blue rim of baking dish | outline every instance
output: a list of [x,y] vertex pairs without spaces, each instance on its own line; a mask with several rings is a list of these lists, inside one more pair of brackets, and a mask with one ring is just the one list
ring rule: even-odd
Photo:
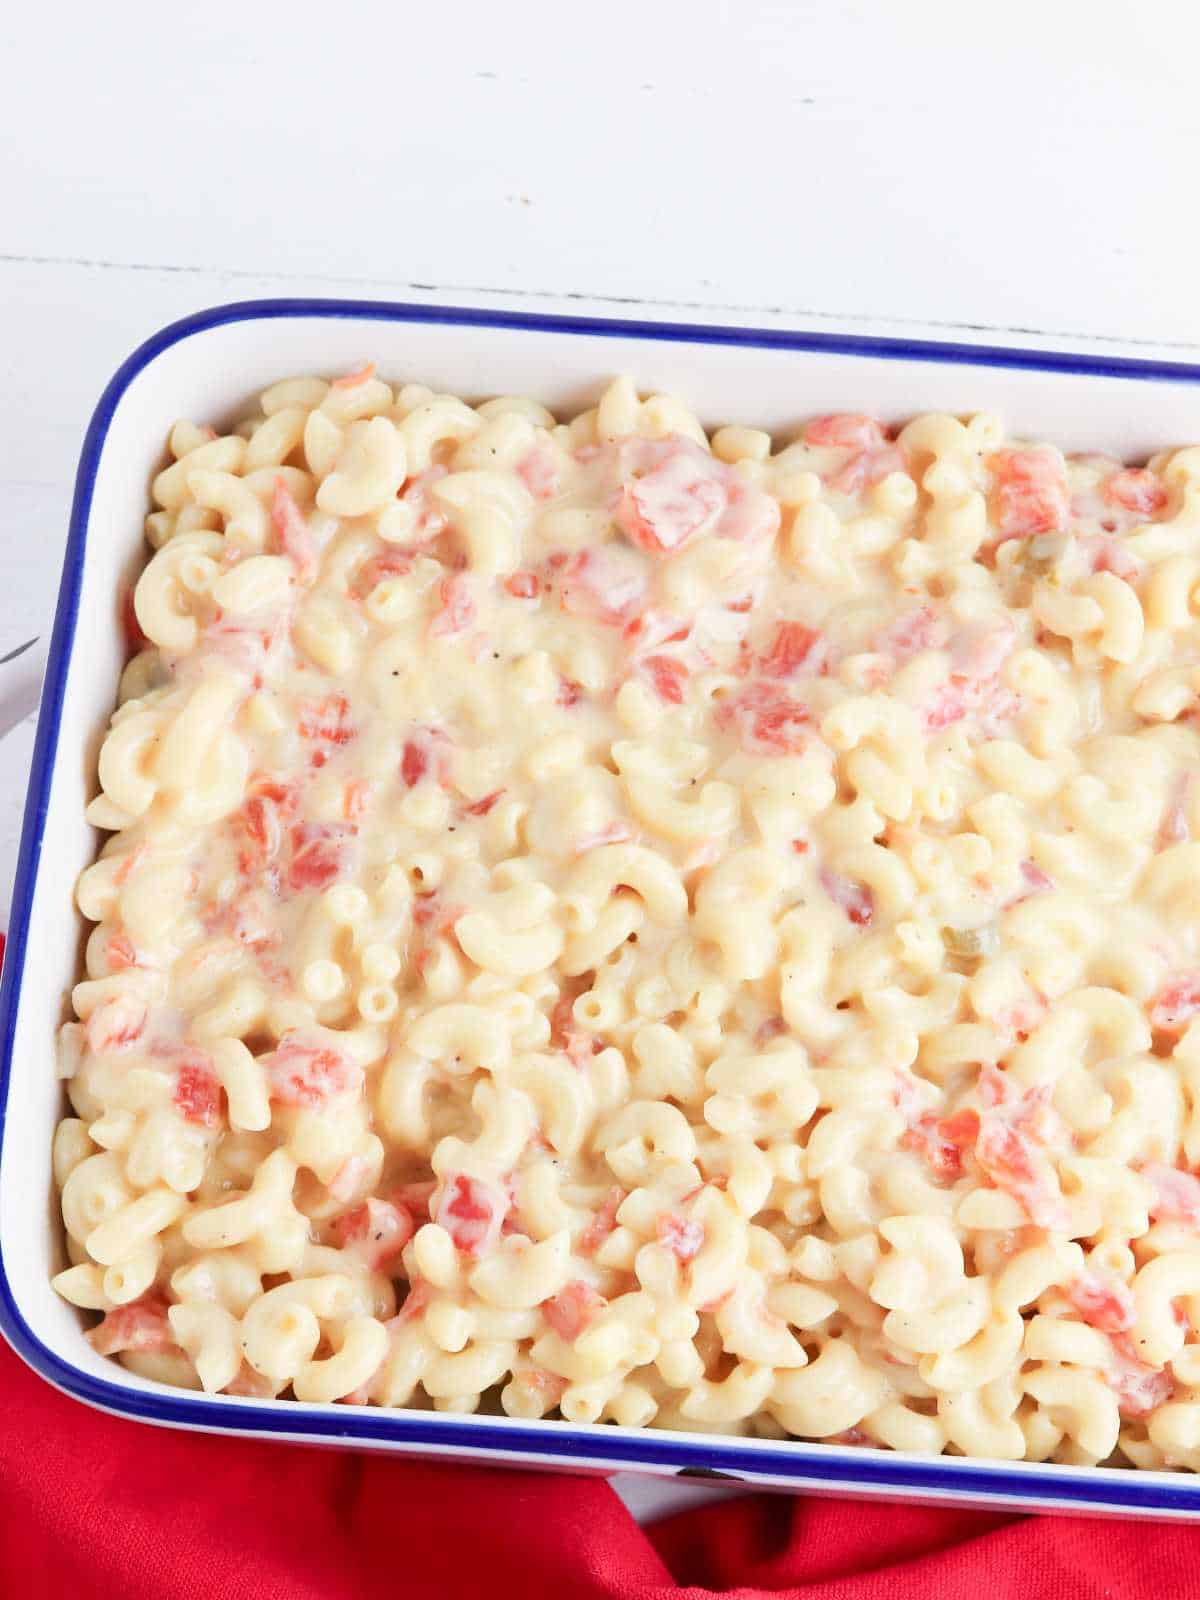
[[[137,1421],[245,1435],[349,1442],[504,1459],[514,1464],[577,1466],[603,1472],[638,1467],[700,1477],[719,1474],[752,1484],[953,1500],[1005,1508],[1142,1512],[1158,1516],[1200,1515],[1200,1480],[1180,1475],[1037,1463],[1012,1464],[964,1458],[927,1458],[825,1443],[750,1441],[557,1422],[522,1423],[496,1418],[457,1418],[440,1414],[198,1398],[188,1391],[131,1389],[76,1367],[41,1342],[21,1313],[8,1278],[0,1239],[0,1331],[28,1364],[55,1387],[93,1406]],[[316,318],[425,324],[751,348],[1200,385],[1200,366],[1157,360],[921,340],[354,300],[276,299],[229,303],[177,320],[150,337],[120,366],[97,403],[81,452],[26,802],[0,994],[0,1162],[2,1158],[18,1004],[69,663],[78,614],[86,536],[98,465],[115,410],[134,378],[164,351],[194,335],[240,321]]]

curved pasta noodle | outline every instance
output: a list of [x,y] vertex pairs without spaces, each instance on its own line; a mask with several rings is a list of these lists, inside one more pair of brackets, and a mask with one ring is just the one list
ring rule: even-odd
[[569,421],[521,395],[472,404],[364,366],[335,378],[285,378],[227,433],[177,422],[144,528],[151,552],[133,591],[131,644],[86,820],[113,835],[76,886],[90,930],[53,1061],[70,1104],[52,1151],[67,1239],[55,1290],[94,1320],[91,1342],[156,1381],[297,1399],[851,1441],[906,1451],[1199,1470],[1200,981],[1193,927],[1200,910],[1198,446],[1135,467],[1007,436],[997,416],[812,416],[789,441],[733,422],[709,432],[681,400],[617,379]]

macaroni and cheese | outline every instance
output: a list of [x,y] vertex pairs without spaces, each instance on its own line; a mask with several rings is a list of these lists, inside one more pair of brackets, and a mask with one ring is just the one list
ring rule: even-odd
[[58,1056],[71,1107],[54,1144],[70,1263],[54,1285],[99,1320],[88,1339],[145,1377],[230,1394],[746,1433],[1015,1459],[1200,1468],[1200,448],[1166,452],[1141,469],[1008,437],[995,416],[926,415],[894,430],[865,415],[820,415],[783,446],[749,426],[706,431],[680,401],[619,380],[569,424],[523,396],[471,405],[412,383],[392,387],[369,366],[332,382],[306,376],[276,383],[230,433],[178,422],[146,526],[153,552],[125,608],[132,643],[88,818],[111,836],[77,888],[92,933]]

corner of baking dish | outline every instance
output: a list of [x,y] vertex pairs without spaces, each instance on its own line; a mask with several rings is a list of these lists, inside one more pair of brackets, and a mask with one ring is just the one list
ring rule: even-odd
[[[201,1395],[134,1380],[102,1377],[66,1359],[41,1339],[17,1303],[0,1238],[0,1330],[17,1353],[50,1384],[85,1403],[126,1418],[174,1427],[393,1450],[604,1473],[632,1469],[699,1478],[728,1478],[760,1486],[1033,1509],[1128,1513],[1159,1517],[1200,1517],[1200,1481],[1180,1474],[907,1456],[892,1452],[796,1441],[752,1440],[586,1425],[301,1404]],[[166,352],[184,341],[232,323],[297,319],[400,323],[745,348],[1200,385],[1200,367],[1160,361],[1004,347],[733,326],[711,326],[400,303],[306,299],[274,299],[227,304],[191,315],[156,332],[121,365],[103,392],[87,430],[78,469],[28,788],[0,994],[0,1164],[4,1153],[15,1028],[67,676],[78,616],[84,552],[98,468],[115,411],[134,380]]]

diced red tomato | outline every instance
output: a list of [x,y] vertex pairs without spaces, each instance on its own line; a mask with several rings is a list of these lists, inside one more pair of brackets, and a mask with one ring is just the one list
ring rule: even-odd
[[450,740],[444,730],[433,726],[414,729],[407,739],[403,748],[400,771],[402,780],[407,788],[415,787],[422,779],[431,774],[440,781],[444,777]]
[[985,1107],[993,1107],[1006,1104],[1016,1097],[1017,1090],[1003,1069],[988,1061],[981,1069],[978,1081],[979,1098]]
[[455,574],[441,580],[438,587],[439,608],[430,621],[429,630],[430,637],[449,637],[463,633],[471,627],[475,619],[476,611],[469,578],[464,574]]
[[702,531],[735,541],[749,543],[772,538],[779,526],[779,504],[737,471],[688,438],[676,435],[660,439],[626,438],[616,446],[617,466],[623,486],[614,509],[632,542],[657,555],[671,554]]
[[426,1279],[417,1278],[411,1281],[409,1291],[397,1313],[385,1326],[392,1331],[415,1319],[423,1313],[433,1299],[433,1288]]
[[[965,1137],[968,1131],[965,1124],[952,1120],[940,1120],[929,1111],[919,1115],[900,1138],[902,1146],[921,1156],[935,1177],[942,1181],[953,1182],[963,1175],[963,1149],[973,1143],[973,1137]],[[951,1137],[961,1131],[964,1137]]]
[[680,705],[684,702],[689,675],[687,667],[676,658],[662,655],[643,657],[640,665],[660,698],[671,704]]
[[1121,1332],[1132,1327],[1136,1319],[1136,1309],[1132,1293],[1126,1284],[1117,1279],[1092,1272],[1084,1272],[1067,1289],[1068,1298],[1090,1326],[1109,1333]]
[[1044,1083],[1024,1090],[1002,1069],[989,1061],[982,1068],[977,1082],[980,1101],[988,1109],[1000,1109],[1013,1127],[1039,1143],[1069,1142],[1069,1130],[1052,1105],[1053,1085]]
[[881,481],[892,473],[906,471],[907,464],[902,451],[896,445],[889,445],[877,450],[865,451],[853,454],[844,465],[826,479],[829,489],[848,495],[855,495]]
[[146,1003],[130,994],[119,994],[97,1006],[92,1012],[84,1026],[89,1049],[96,1055],[128,1049],[143,1036],[148,1014]]
[[1028,887],[1030,893],[1040,893],[1054,889],[1054,880],[1035,862],[1025,858],[1020,864],[1020,870],[1025,883]]
[[929,731],[938,731],[962,719],[967,715],[971,693],[970,685],[964,680],[949,678],[935,691],[923,712],[923,724]]
[[1063,463],[1056,453],[1044,447],[1024,449],[1007,449],[993,453],[987,460],[993,474],[993,515],[998,535],[994,544],[1068,528],[1070,519],[1070,503]]
[[[516,1183],[511,1175],[506,1181],[510,1209],[505,1217],[501,1227],[501,1237],[506,1238],[515,1236],[533,1239],[530,1231],[519,1209],[519,1197]],[[530,1137],[526,1150],[552,1154],[554,1148],[540,1131],[535,1131]]]
[[1121,1415],[1133,1419],[1145,1416],[1170,1400],[1175,1391],[1175,1381],[1172,1373],[1148,1365],[1138,1358],[1127,1336],[1119,1333],[1109,1337],[1114,1357],[1106,1375],[1109,1386],[1117,1395]]
[[251,778],[248,792],[253,796],[271,800],[285,815],[291,815],[299,804],[299,784],[272,777],[264,773],[258,773]]
[[601,545],[577,552],[564,565],[559,576],[559,593],[562,606],[569,613],[612,626],[623,626],[635,616],[643,604],[646,591],[646,579],[641,563],[630,552],[619,547]]
[[505,793],[504,789],[500,788],[463,807],[463,815],[478,817],[483,817],[488,815]]
[[973,681],[989,680],[998,673],[1012,653],[1016,643],[1016,631],[1012,621],[1005,617],[998,620],[971,624],[958,629],[948,642],[952,674]]
[[983,680],[952,676],[941,684],[926,703],[923,712],[923,724],[928,731],[939,731],[970,715],[979,718],[979,725],[986,732],[991,733],[998,724],[1016,715],[1020,708],[1020,701],[1003,683],[997,675]]
[[391,578],[408,576],[411,572],[416,558],[412,551],[399,546],[390,545],[364,563],[355,577],[354,592],[365,599],[381,582]]
[[407,536],[415,544],[425,546],[437,539],[448,525],[446,516],[440,505],[433,497],[431,491],[434,484],[447,475],[448,468],[439,463],[405,482],[397,496],[413,512],[413,524]]
[[535,500],[549,500],[560,492],[558,461],[554,451],[542,442],[533,446],[516,464],[516,473]]
[[1150,1209],[1150,1216],[1156,1220],[1182,1221],[1191,1226],[1200,1226],[1200,1178],[1187,1171],[1161,1163],[1151,1163],[1141,1168],[1141,1175],[1150,1182],[1154,1190],[1154,1197]]
[[413,908],[413,924],[420,932],[420,936],[415,942],[412,961],[418,975],[423,975],[427,965],[433,957],[438,939],[454,942],[454,929],[465,908],[460,904],[448,902],[437,892],[429,892],[416,896]]
[[261,951],[281,941],[282,933],[275,922],[268,893],[250,889],[230,901],[207,908],[203,917],[205,929],[211,934],[224,933],[246,947],[256,951]]
[[[939,731],[971,714],[990,724],[1016,713],[1019,703],[997,676],[1015,644],[1015,631],[1008,620],[963,627],[948,642],[951,659],[951,674],[933,693],[922,712],[926,730]],[[945,644],[945,625],[930,607],[923,607],[898,620],[877,639],[876,648],[890,656],[897,665],[922,650]]]
[[221,1392],[228,1394],[252,1398],[269,1399],[275,1396],[277,1386],[269,1379],[263,1376],[243,1360],[236,1376]]
[[821,632],[796,622],[784,621],[779,624],[772,644],[759,660],[759,669],[765,676],[773,678],[787,678],[802,672],[813,674],[823,671],[826,664],[825,638]]
[[1010,1109],[1009,1115],[1012,1127],[1041,1145],[1069,1144],[1073,1140],[1070,1129],[1053,1104],[1053,1085],[1048,1083],[1025,1090],[1017,1104]]
[[743,750],[751,754],[775,755],[799,752],[806,747],[811,716],[807,707],[784,690],[760,679],[747,684],[733,695],[718,703],[715,720],[720,728],[733,730]]
[[642,452],[642,470],[633,474],[624,484],[616,508],[616,520],[633,544],[657,557],[675,553],[703,531],[712,531],[726,507],[728,495],[712,458],[689,441],[676,439],[644,443],[649,447]]
[[617,1227],[617,1213],[627,1196],[625,1190],[615,1186],[610,1188],[604,1202],[580,1234],[576,1245],[577,1253],[585,1257],[593,1255],[605,1240]]
[[270,1097],[283,1105],[317,1110],[335,1099],[352,1094],[357,1095],[363,1084],[363,1071],[342,1051],[322,1042],[307,1042],[301,1030],[289,1030],[283,1035],[274,1051],[259,1060],[267,1075]]
[[148,847],[144,845],[139,845],[122,856],[114,874],[114,882],[116,886],[123,888],[144,861],[148,853]]
[[426,933],[427,937],[432,938],[442,931],[443,915],[443,903],[439,894],[435,891],[420,892],[414,898],[412,915],[414,926]]
[[373,361],[369,361],[355,371],[332,380],[331,387],[335,389],[343,390],[359,386],[373,377],[377,368]]
[[905,613],[893,621],[877,635],[873,642],[873,649],[889,657],[896,665],[900,665],[919,652],[937,647],[945,635],[945,624],[932,606],[926,605]]
[[1141,563],[1120,540],[1109,537],[1101,537],[1093,541],[1087,541],[1086,546],[1090,549],[1092,572],[1108,572],[1126,583],[1137,583],[1142,573]]
[[135,654],[146,648],[151,642],[142,629],[136,615],[133,586],[123,583],[120,592],[120,612],[122,633],[130,653]]
[[556,695],[556,705],[564,709],[570,709],[579,703],[584,692],[581,684],[561,677]]
[[923,1112],[916,1116],[901,1138],[901,1146],[921,1156],[937,1180],[954,1183],[964,1173],[964,1152],[973,1148],[979,1129],[979,1117],[974,1111],[964,1110],[947,1119],[940,1119],[930,1112]]
[[106,1356],[127,1352],[152,1353],[175,1349],[176,1343],[167,1317],[168,1303],[162,1292],[151,1290],[139,1299],[113,1309],[106,1313],[101,1323],[88,1332],[87,1338],[97,1353]]
[[814,419],[805,427],[804,442],[814,447],[838,449],[850,452],[849,459],[828,476],[829,487],[840,493],[855,494],[895,471],[905,471],[906,465],[902,450],[888,442],[885,432],[878,421],[865,414],[829,414]]
[[562,1050],[577,1069],[585,1068],[601,1048],[601,1041],[576,1023],[573,1014],[575,1000],[590,987],[590,978],[567,980],[550,1015],[550,1043],[554,1048]]
[[1120,509],[1145,518],[1152,518],[1165,508],[1169,498],[1166,488],[1155,473],[1147,469],[1126,468],[1112,474],[1101,486],[1101,494],[1108,503]]
[[[778,532],[781,520],[779,502],[755,485],[746,481],[730,469],[726,469],[726,507],[715,530],[718,537],[749,545],[769,542]],[[728,609],[737,609],[736,605]]]
[[501,1188],[482,1179],[462,1174],[453,1174],[446,1177],[433,1219],[449,1233],[457,1249],[470,1256],[480,1256],[494,1245],[510,1208],[510,1198]]
[[221,1103],[222,1091],[210,1057],[199,1051],[191,1051],[177,1069],[173,1099],[176,1107],[185,1120],[210,1128],[215,1128],[220,1124],[222,1116]]
[[548,1324],[564,1341],[571,1343],[584,1331],[599,1310],[607,1304],[606,1298],[583,1280],[577,1279],[566,1284],[559,1294],[544,1302],[542,1310]]
[[603,827],[577,837],[572,846],[574,855],[586,854],[593,849],[613,844],[626,842],[634,837],[632,827],[624,820],[616,819]]
[[844,877],[827,868],[823,868],[819,875],[822,886],[830,897],[845,913],[849,921],[856,926],[863,927],[869,926],[873,918],[874,908],[873,894],[867,885]]
[[275,543],[279,554],[291,560],[302,583],[309,583],[315,577],[318,565],[318,551],[309,527],[296,502],[284,477],[281,473],[275,480],[271,508],[271,520]]
[[1029,1138],[1000,1115],[985,1115],[981,1119],[975,1154],[977,1162],[995,1186],[1010,1194],[1023,1205],[1032,1222],[1047,1229],[1060,1229],[1065,1225],[1066,1213],[1056,1173],[1048,1163],[1038,1161]]
[[462,907],[447,903],[436,890],[416,895],[413,908],[413,920],[416,925],[435,936],[445,933],[462,914]]
[[990,1176],[996,1175],[1028,1185],[1033,1183],[1037,1176],[1027,1144],[1008,1123],[996,1118],[981,1119],[978,1154],[982,1164]]
[[343,747],[357,736],[357,730],[352,720],[349,702],[344,695],[335,693],[325,696],[321,701],[305,701],[301,703],[298,719],[298,733],[305,739]]
[[416,1231],[413,1217],[405,1207],[372,1197],[333,1220],[331,1230],[342,1248],[352,1248],[362,1257],[369,1268],[376,1270],[399,1255]]
[[1152,1027],[1158,1030],[1171,1033],[1181,1033],[1200,1010],[1200,971],[1178,975],[1171,980],[1148,1002],[1147,1015]]
[[937,1122],[937,1134],[940,1139],[962,1151],[972,1150],[979,1135],[980,1121],[979,1113],[970,1108],[965,1108]]
[[128,969],[138,965],[137,952],[132,942],[125,933],[117,933],[109,939],[106,949],[106,958],[109,970],[113,972]]
[[532,572],[520,572],[511,575],[504,582],[504,587],[508,594],[515,598],[530,600],[538,598],[541,587],[541,581],[537,574]]
[[705,1240],[705,1231],[702,1225],[693,1219],[683,1217],[675,1213],[661,1213],[656,1220],[656,1235],[658,1242],[673,1253],[681,1264],[685,1265],[694,1259],[703,1247]]
[[352,823],[334,823],[304,822],[292,825],[290,837],[292,856],[288,871],[288,883],[293,890],[321,890],[341,879],[348,870],[351,848],[358,829]]
[[623,631],[625,638],[637,644],[638,648],[644,652],[652,652],[664,645],[683,642],[688,638],[692,630],[693,623],[665,610],[649,606],[626,624]]
[[398,1185],[390,1191],[389,1196],[391,1203],[408,1211],[416,1223],[423,1223],[429,1220],[429,1205],[438,1184],[435,1179],[412,1181]]
[[811,420],[804,429],[804,442],[815,447],[844,449],[862,452],[880,449],[886,442],[886,436],[880,422],[864,414],[839,413],[820,416]]
[[265,616],[257,626],[245,619],[228,618],[218,612],[201,637],[200,651],[217,656],[248,678],[255,688],[260,688],[274,665],[290,648],[290,619],[286,612],[282,611]]

